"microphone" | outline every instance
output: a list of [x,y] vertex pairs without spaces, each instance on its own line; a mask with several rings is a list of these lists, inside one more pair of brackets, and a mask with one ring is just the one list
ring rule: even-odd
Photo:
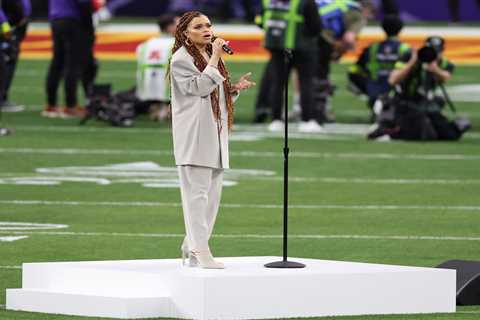
[[[226,44],[225,43],[222,47],[223,51],[230,55],[233,55],[234,53],[233,49],[229,46]],[[212,43],[218,38],[217,36],[213,36],[212,39]]]

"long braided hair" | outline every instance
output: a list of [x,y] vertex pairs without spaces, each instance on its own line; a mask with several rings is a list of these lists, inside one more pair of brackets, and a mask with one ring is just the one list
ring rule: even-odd
[[[182,15],[177,26],[175,36],[175,42],[172,51],[172,55],[183,46],[194,59],[194,64],[201,73],[207,67],[208,63],[193,43],[187,43],[187,38],[184,32],[186,31],[189,24],[196,17],[205,16],[201,12],[195,11],[189,11]],[[223,86],[228,115],[228,129],[231,130],[233,123],[234,108],[231,93],[231,83],[229,74],[222,59],[219,59],[218,68],[221,74],[226,79],[223,83]],[[210,95],[213,113],[217,121],[221,121],[221,111],[219,99],[219,91],[217,87]],[[206,50],[210,57],[212,54],[212,45],[208,43]]]

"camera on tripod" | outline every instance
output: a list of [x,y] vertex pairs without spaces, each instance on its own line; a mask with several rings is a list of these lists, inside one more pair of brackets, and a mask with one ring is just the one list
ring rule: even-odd
[[426,39],[425,46],[421,48],[418,52],[418,60],[422,63],[431,63],[434,61],[438,60],[439,56],[443,51],[445,47],[445,41],[442,37],[438,36],[431,36]]

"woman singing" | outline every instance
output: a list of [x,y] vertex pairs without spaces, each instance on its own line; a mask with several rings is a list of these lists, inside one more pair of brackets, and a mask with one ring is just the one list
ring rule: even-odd
[[183,264],[188,256],[190,266],[198,265],[203,268],[224,269],[224,264],[214,260],[209,248],[208,241],[213,229],[220,202],[224,170],[229,168],[228,136],[233,124],[233,102],[242,90],[249,88],[256,84],[249,80],[251,73],[245,74],[234,86],[230,82],[229,74],[222,59],[223,52],[222,45],[229,44],[219,37],[213,41],[212,25],[210,21],[202,12],[186,12],[180,19],[177,27],[170,68],[172,119],[174,154],[180,180],[182,204],[186,231],[186,236],[181,248]]

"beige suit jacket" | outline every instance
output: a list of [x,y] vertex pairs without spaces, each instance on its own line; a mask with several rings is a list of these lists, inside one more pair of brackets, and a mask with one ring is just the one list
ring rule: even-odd
[[[183,46],[174,53],[171,62],[171,86],[172,126],[174,153],[176,165],[194,165],[215,168],[229,168],[228,131],[228,123],[225,99],[222,84],[225,79],[220,73],[218,69],[212,66],[208,66],[201,73],[194,64],[193,58]],[[221,122],[217,123],[212,110],[210,94],[218,86],[220,90],[220,106],[222,115]],[[223,129],[218,133],[220,124]]]

